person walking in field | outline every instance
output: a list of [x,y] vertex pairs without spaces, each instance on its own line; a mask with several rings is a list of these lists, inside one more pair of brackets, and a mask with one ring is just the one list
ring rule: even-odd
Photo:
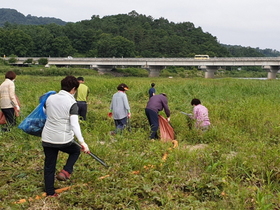
[[151,134],[149,138],[152,140],[159,139],[159,137],[157,133],[159,126],[159,121],[158,112],[164,110],[165,113],[168,121],[170,121],[170,111],[168,106],[168,102],[167,95],[164,93],[160,93],[162,94],[152,96],[149,100],[145,109],[145,113],[148,119],[151,129]]
[[11,71],[7,71],[5,75],[5,80],[0,86],[0,106],[3,113],[5,117],[7,125],[7,127],[2,128],[2,131],[9,131],[10,127],[15,126],[16,124],[16,113],[15,111],[19,112],[20,111],[20,107],[15,93],[15,85],[14,83],[16,76],[15,72]]
[[125,92],[125,91],[129,90],[128,86],[126,84],[122,83],[117,86],[118,93],[117,91],[113,96],[112,99],[110,106],[110,109],[108,115],[109,117],[113,117],[115,124],[116,130],[111,132],[112,135],[116,134],[121,133],[124,128],[126,127],[128,118],[132,117],[131,116],[130,108],[127,96]]
[[83,138],[80,128],[78,116],[78,107],[74,96],[80,84],[75,76],[67,76],[61,80],[61,90],[56,94],[49,96],[45,104],[45,109],[47,117],[45,125],[42,132],[42,144],[45,156],[44,167],[44,178],[46,195],[54,197],[58,195],[55,192],[54,184],[56,165],[59,150],[69,155],[65,165],[61,171],[57,174],[56,178],[60,181],[65,181],[70,178],[75,163],[78,159],[80,154],[80,147],[74,143],[74,134],[81,145],[84,152],[88,153],[89,149]]
[[151,98],[154,94],[155,96],[156,91],[155,88],[155,83],[151,83],[151,87],[148,92],[149,94],[149,98]]
[[75,95],[76,101],[77,99],[77,104],[79,109],[78,112],[79,116],[81,116],[82,120],[86,120],[87,110],[87,102],[89,93],[89,89],[87,85],[84,84],[84,78],[82,77],[78,77],[77,79],[80,84]]
[[195,127],[204,131],[208,129],[210,125],[210,121],[208,115],[208,110],[205,106],[201,105],[201,101],[198,99],[194,98],[193,100],[192,98],[191,104],[193,107],[193,115],[191,116],[190,117],[195,120]]

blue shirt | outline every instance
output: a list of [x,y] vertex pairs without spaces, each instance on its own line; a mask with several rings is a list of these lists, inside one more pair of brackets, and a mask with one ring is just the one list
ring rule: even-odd
[[153,87],[149,89],[149,98],[151,98],[156,92],[155,87],[154,89]]

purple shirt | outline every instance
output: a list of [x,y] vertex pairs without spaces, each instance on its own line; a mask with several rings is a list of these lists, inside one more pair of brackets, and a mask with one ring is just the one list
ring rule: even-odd
[[162,111],[164,108],[165,113],[167,117],[170,117],[170,110],[169,110],[167,97],[161,94],[157,95],[155,95],[150,98],[147,104],[146,108],[154,111],[157,113],[160,111]]
[[210,123],[208,115],[208,109],[204,106],[200,104],[195,106],[194,105],[193,112],[193,119],[196,119],[196,127],[201,127],[210,125]]

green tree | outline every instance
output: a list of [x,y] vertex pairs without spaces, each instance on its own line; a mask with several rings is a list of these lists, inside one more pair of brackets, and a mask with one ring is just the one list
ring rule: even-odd
[[98,57],[134,57],[134,43],[121,36],[113,37],[107,34],[103,34],[101,39],[97,42]]
[[15,54],[19,56],[27,56],[29,51],[31,51],[31,50],[33,46],[33,42],[31,37],[22,31],[17,29],[13,29],[11,30],[4,30],[3,33],[0,34],[1,44],[3,46],[2,49],[1,48],[3,54],[8,55]]
[[30,26],[25,26],[23,29],[23,31],[31,37],[33,43],[32,48],[28,55],[28,56],[41,57],[45,57],[50,55],[50,51],[51,45],[53,38],[53,36],[48,29],[43,26],[36,26],[32,25]]
[[51,49],[51,54],[56,57],[65,57],[73,54],[77,51],[71,46],[71,43],[67,36],[61,36],[63,37],[59,37],[55,38],[52,44]]

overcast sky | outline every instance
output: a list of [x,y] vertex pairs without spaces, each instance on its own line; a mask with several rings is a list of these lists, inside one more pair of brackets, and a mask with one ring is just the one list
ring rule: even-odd
[[29,14],[33,16],[52,17],[58,18],[64,21],[78,22],[82,20],[91,19],[91,15],[98,15],[101,17],[120,14],[127,14],[133,10],[140,14],[151,16],[155,19],[162,17],[168,20],[176,23],[183,22],[192,22],[197,27],[201,27],[203,31],[211,34],[216,37],[219,42],[223,44],[238,45],[249,47],[264,49],[268,48],[280,51],[280,25],[279,18],[280,0],[202,0],[198,1],[182,0],[171,0],[167,1],[159,0],[105,0],[99,1],[81,0],[77,1],[73,0],[49,0],[45,1],[31,0],[7,0],[1,2],[0,8],[8,8],[15,9],[26,16]]

